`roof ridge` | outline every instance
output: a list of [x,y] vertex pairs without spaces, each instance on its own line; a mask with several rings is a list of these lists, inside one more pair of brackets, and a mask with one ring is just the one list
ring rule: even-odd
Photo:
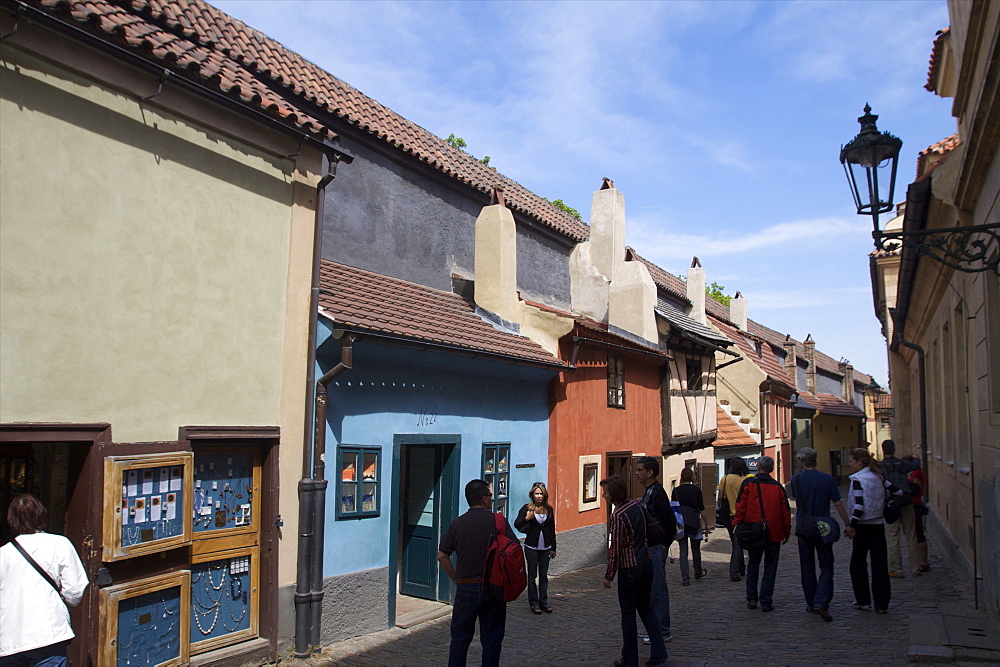
[[[576,241],[586,240],[589,236],[589,226],[511,178],[484,164],[470,154],[448,144],[425,128],[394,111],[271,37],[201,0],[139,0],[144,4],[139,8],[130,0],[105,0],[131,5],[133,11],[153,15],[155,8],[157,26],[176,34],[179,29],[185,37],[232,60],[290,103],[289,92],[296,97],[296,104],[307,103],[329,113],[484,193],[489,192],[494,185],[507,185],[506,197],[510,207]],[[197,9],[208,14],[213,22],[192,20],[184,12]],[[233,30],[213,32],[219,22],[228,23]],[[250,32],[255,39],[240,41],[241,29]],[[415,134],[410,142],[405,137],[406,128]],[[190,26],[188,30],[181,20],[182,15]],[[311,79],[316,86],[311,90],[307,82]],[[343,98],[338,102],[335,88]],[[352,105],[351,96],[358,97]],[[275,62],[265,60],[269,55]]]

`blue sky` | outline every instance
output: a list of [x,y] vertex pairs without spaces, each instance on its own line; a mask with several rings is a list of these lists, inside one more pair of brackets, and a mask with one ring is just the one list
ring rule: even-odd
[[871,219],[856,215],[838,157],[840,147],[860,130],[856,120],[867,101],[879,117],[879,127],[903,139],[896,201],[914,177],[917,152],[956,131],[950,102],[924,90],[935,32],[949,25],[945,1],[753,2],[356,2],[229,0],[212,3],[292,49],[363,92],[439,136],[460,135],[474,156],[491,156],[490,164],[543,197],[563,200],[588,219],[591,195],[607,175],[626,196],[627,242],[664,269],[683,276],[693,256],[699,256],[708,278],[747,297],[751,319],[801,340],[811,333],[821,351],[887,383],[885,348],[873,310],[868,264]]

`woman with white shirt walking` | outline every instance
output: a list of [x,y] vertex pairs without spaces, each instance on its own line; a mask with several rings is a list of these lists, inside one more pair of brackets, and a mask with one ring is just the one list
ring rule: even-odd
[[0,548],[0,663],[0,667],[57,667],[66,664],[66,649],[73,635],[68,607],[79,605],[88,582],[83,566],[72,544],[65,537],[43,532],[47,525],[47,511],[39,500],[29,493],[14,497],[7,511],[7,524],[15,539]]
[[[879,613],[887,613],[891,595],[891,589],[888,566],[888,553],[883,515],[886,493],[899,494],[900,490],[883,477],[881,466],[866,449],[858,448],[850,450],[849,463],[854,472],[849,476],[850,485],[847,508],[850,524],[843,533],[853,539],[850,573],[855,598],[854,609],[869,610],[874,600],[874,609]],[[871,587],[869,590],[868,563],[869,554],[871,563]]]
[[548,583],[547,576],[549,561],[556,556],[556,541],[553,509],[549,503],[548,492],[544,483],[536,482],[531,488],[529,495],[530,502],[524,505],[519,511],[514,523],[515,528],[526,535],[524,547],[528,579],[528,596],[531,610],[534,614],[551,613],[555,610],[548,605],[547,596]]

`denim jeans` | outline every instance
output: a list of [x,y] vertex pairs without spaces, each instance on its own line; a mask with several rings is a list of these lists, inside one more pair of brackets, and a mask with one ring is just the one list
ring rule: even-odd
[[[759,602],[764,607],[773,606],[773,594],[780,551],[781,542],[773,542],[769,541],[763,549],[753,549],[748,551],[749,556],[747,568],[746,585],[746,599],[750,602]],[[760,580],[760,587],[758,596],[758,583],[760,564],[763,556],[764,562],[763,576]]]
[[[801,583],[807,606],[828,610],[833,595],[834,575],[834,556],[832,543],[826,544],[820,537],[798,537],[798,546],[801,575]],[[819,564],[819,576],[816,575],[816,560]]]
[[[850,573],[855,600],[858,604],[871,605],[874,596],[874,605],[877,610],[887,609],[891,598],[891,585],[888,573],[888,551],[883,524],[858,524],[856,528],[856,534],[854,539],[850,564]],[[871,590],[869,590],[868,561],[869,553],[871,560]]]
[[43,647],[15,654],[0,657],[0,667],[64,667],[67,663],[67,647],[71,641],[67,640]]
[[731,520],[726,526],[731,542],[732,551],[731,552],[729,571],[731,579],[735,579],[746,574],[746,564],[744,555],[744,551],[738,542],[733,531],[733,524]]
[[659,621],[663,635],[668,637],[671,633],[669,594],[666,579],[667,546],[659,545],[649,548],[653,569],[653,580],[651,594],[651,600],[656,616]]
[[525,547],[524,551],[526,560],[528,584],[527,585],[529,607],[535,608],[548,606],[547,599],[547,590],[548,586],[547,575],[550,558],[550,550],[541,551]]
[[622,662],[628,667],[638,666],[638,636],[636,620],[637,612],[651,640],[651,651],[650,660],[665,660],[667,654],[660,627],[651,603],[651,590],[653,579],[653,561],[648,561],[641,565],[619,569],[617,573],[619,605],[621,612],[621,624],[623,641],[622,654]]
[[688,559],[688,545],[690,542],[690,547],[696,578],[701,578],[702,574],[701,549],[701,540],[690,537],[685,537],[679,540],[680,558],[680,566],[683,584],[690,583],[690,577]]
[[474,636],[477,617],[480,625],[480,641],[483,651],[482,666],[495,667],[499,665],[502,641],[505,633],[506,603],[492,599],[478,582],[471,584],[458,584],[454,601],[451,628],[451,640],[449,652],[449,667],[457,667],[466,665],[468,649]]

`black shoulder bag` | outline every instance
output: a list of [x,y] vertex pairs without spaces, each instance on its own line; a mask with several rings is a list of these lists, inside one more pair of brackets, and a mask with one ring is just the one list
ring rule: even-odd
[[758,491],[758,498],[760,505],[761,517],[761,521],[752,523],[742,522],[735,526],[733,532],[741,548],[745,550],[761,550],[765,548],[769,540],[769,536],[762,497],[762,492],[759,481],[755,481]]
[[23,548],[17,541],[15,537],[11,542],[18,551],[27,561],[53,588],[57,593],[61,601],[68,607],[68,605],[63,597],[60,589],[56,583],[51,577]]

